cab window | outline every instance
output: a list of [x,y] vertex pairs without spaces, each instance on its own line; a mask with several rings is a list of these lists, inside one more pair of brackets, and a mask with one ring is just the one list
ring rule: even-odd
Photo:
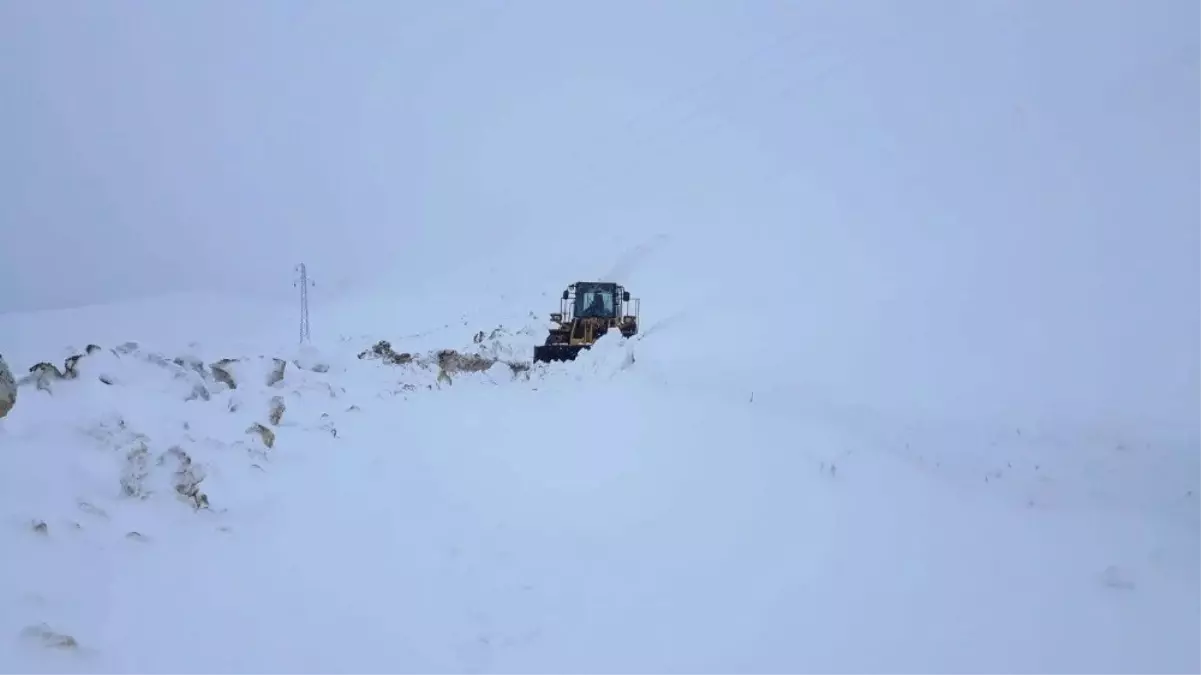
[[603,291],[586,291],[577,296],[576,315],[582,317],[609,317],[614,316],[614,299],[612,293]]

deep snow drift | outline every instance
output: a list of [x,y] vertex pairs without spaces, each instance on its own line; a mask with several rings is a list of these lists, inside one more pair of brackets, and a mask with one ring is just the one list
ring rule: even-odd
[[[25,383],[11,416],[0,422],[0,670],[31,672],[338,672],[1197,671],[1199,642],[1197,467],[1187,449],[1055,436],[1033,429],[926,426],[827,401],[748,391],[720,367],[698,368],[679,358],[680,336],[667,328],[631,341],[607,339],[575,363],[512,368],[545,333],[540,313],[514,302],[503,329],[492,315],[448,315],[425,332],[357,334],[358,325],[302,351],[271,337],[269,313],[246,312],[240,331],[158,321],[178,298],[153,311],[142,305],[81,310],[110,318],[101,349],[78,360],[76,378]],[[4,327],[22,325],[21,342],[4,347],[19,378],[38,360],[57,365],[92,339],[60,313],[3,317]],[[428,352],[439,347],[503,359],[476,372],[446,372]],[[417,357],[403,366],[357,356],[380,339]]]

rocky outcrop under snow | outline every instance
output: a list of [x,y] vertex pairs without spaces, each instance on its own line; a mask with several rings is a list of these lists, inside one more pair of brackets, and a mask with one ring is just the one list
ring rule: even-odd
[[[288,473],[312,457],[335,453],[370,440],[380,413],[387,415],[413,397],[435,396],[449,383],[459,388],[520,386],[534,376],[566,371],[531,366],[523,338],[498,329],[449,348],[397,352],[387,340],[364,339],[375,344],[363,352],[325,353],[307,346],[290,353],[236,354],[205,352],[195,343],[179,353],[159,353],[132,342],[109,348],[94,344],[33,365],[18,380],[0,363],[0,413],[9,413],[20,390],[22,403],[0,428],[0,433],[21,441],[21,452],[0,453],[0,475],[7,475],[8,517],[24,524],[34,547],[48,541],[61,546],[88,539],[117,552],[123,547],[161,547],[179,536],[179,528],[194,528],[220,540],[242,536],[242,515],[258,516],[278,485],[271,477]],[[38,648],[76,649],[72,626],[30,615],[23,640]]]
[[4,418],[12,409],[16,403],[17,391],[17,386],[12,373],[2,356],[0,356],[0,418]]
[[[476,376],[484,386],[529,379],[534,366],[513,357],[517,350],[504,346],[505,330],[497,329],[488,337],[478,332],[472,350],[440,349],[418,354],[398,352],[384,339],[358,354],[358,362],[377,360],[386,367],[360,368],[360,375],[345,377],[356,360],[343,361],[307,346],[292,358],[263,355],[223,358],[209,362],[191,353],[169,357],[129,342],[108,350],[92,343],[82,352],[67,357],[60,366],[47,361],[34,364],[18,382],[3,368],[0,377],[0,411],[8,413],[20,387],[32,388],[29,405],[31,417],[67,430],[75,428],[115,453],[120,470],[114,493],[139,500],[166,493],[198,510],[211,508],[211,492],[200,487],[207,477],[207,457],[239,450],[256,466],[265,465],[275,453],[287,451],[287,437],[297,429],[314,431],[329,439],[339,439],[338,425],[373,400],[400,397],[454,383],[453,378]],[[597,345],[596,354],[582,357],[578,368],[591,371],[605,364],[621,369],[627,365],[611,344]],[[75,419],[85,411],[88,419]]]
[[[388,340],[382,340],[359,353],[358,358],[362,360],[378,360],[386,364],[424,368],[438,367],[438,382],[450,382],[453,374],[483,372],[491,369],[499,363],[507,366],[515,377],[520,374],[529,371],[531,364],[527,361],[516,360],[510,354],[502,355],[489,350],[485,345],[473,352],[463,352],[453,349],[441,349],[424,354],[416,355],[406,352],[396,353]],[[481,344],[483,333],[479,332],[474,340],[475,344]],[[498,332],[493,331],[494,338]]]

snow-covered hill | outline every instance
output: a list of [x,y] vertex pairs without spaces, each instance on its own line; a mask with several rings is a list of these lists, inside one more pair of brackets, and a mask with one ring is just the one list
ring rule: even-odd
[[[0,424],[0,672],[1201,672],[1201,180],[1201,4],[1043,1],[663,2],[56,3],[0,1],[0,353],[23,384]],[[626,342],[608,338],[573,364],[528,365],[565,285],[594,278],[620,282],[642,301],[640,335]],[[299,349],[292,267],[303,261],[311,277],[312,343]]]
[[[1033,429],[923,428],[864,410],[786,398],[781,391],[747,392],[720,372],[677,368],[671,329],[631,341],[606,339],[575,363],[523,367],[545,324],[537,317],[501,328],[447,312],[436,335],[348,335],[301,350],[261,340],[262,349],[237,351],[220,326],[181,343],[152,319],[180,299],[164,298],[159,313],[130,308],[126,325],[141,341],[99,345],[76,362],[72,379],[27,376],[14,411],[0,423],[0,608],[0,670],[29,672],[518,672],[980,671],[1186,671],[1198,668],[1198,473],[1169,448],[1117,444],[1114,439],[1056,438]],[[13,369],[23,377],[39,351],[60,370],[69,340],[90,338],[56,320],[7,315],[38,339],[11,351]],[[466,358],[438,361],[437,348],[502,360],[468,373]],[[370,352],[381,339],[414,360],[395,364]],[[266,335],[271,313],[246,333]],[[119,318],[122,307],[86,310]]]

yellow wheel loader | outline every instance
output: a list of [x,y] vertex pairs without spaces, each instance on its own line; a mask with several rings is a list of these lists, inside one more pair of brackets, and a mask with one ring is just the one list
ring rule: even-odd
[[626,338],[637,335],[640,304],[638,299],[631,300],[630,293],[615,282],[589,282],[581,281],[568,286],[561,296],[559,311],[549,316],[556,325],[551,328],[543,346],[535,346],[534,362],[573,361],[581,350],[588,349],[603,335],[615,328]]

